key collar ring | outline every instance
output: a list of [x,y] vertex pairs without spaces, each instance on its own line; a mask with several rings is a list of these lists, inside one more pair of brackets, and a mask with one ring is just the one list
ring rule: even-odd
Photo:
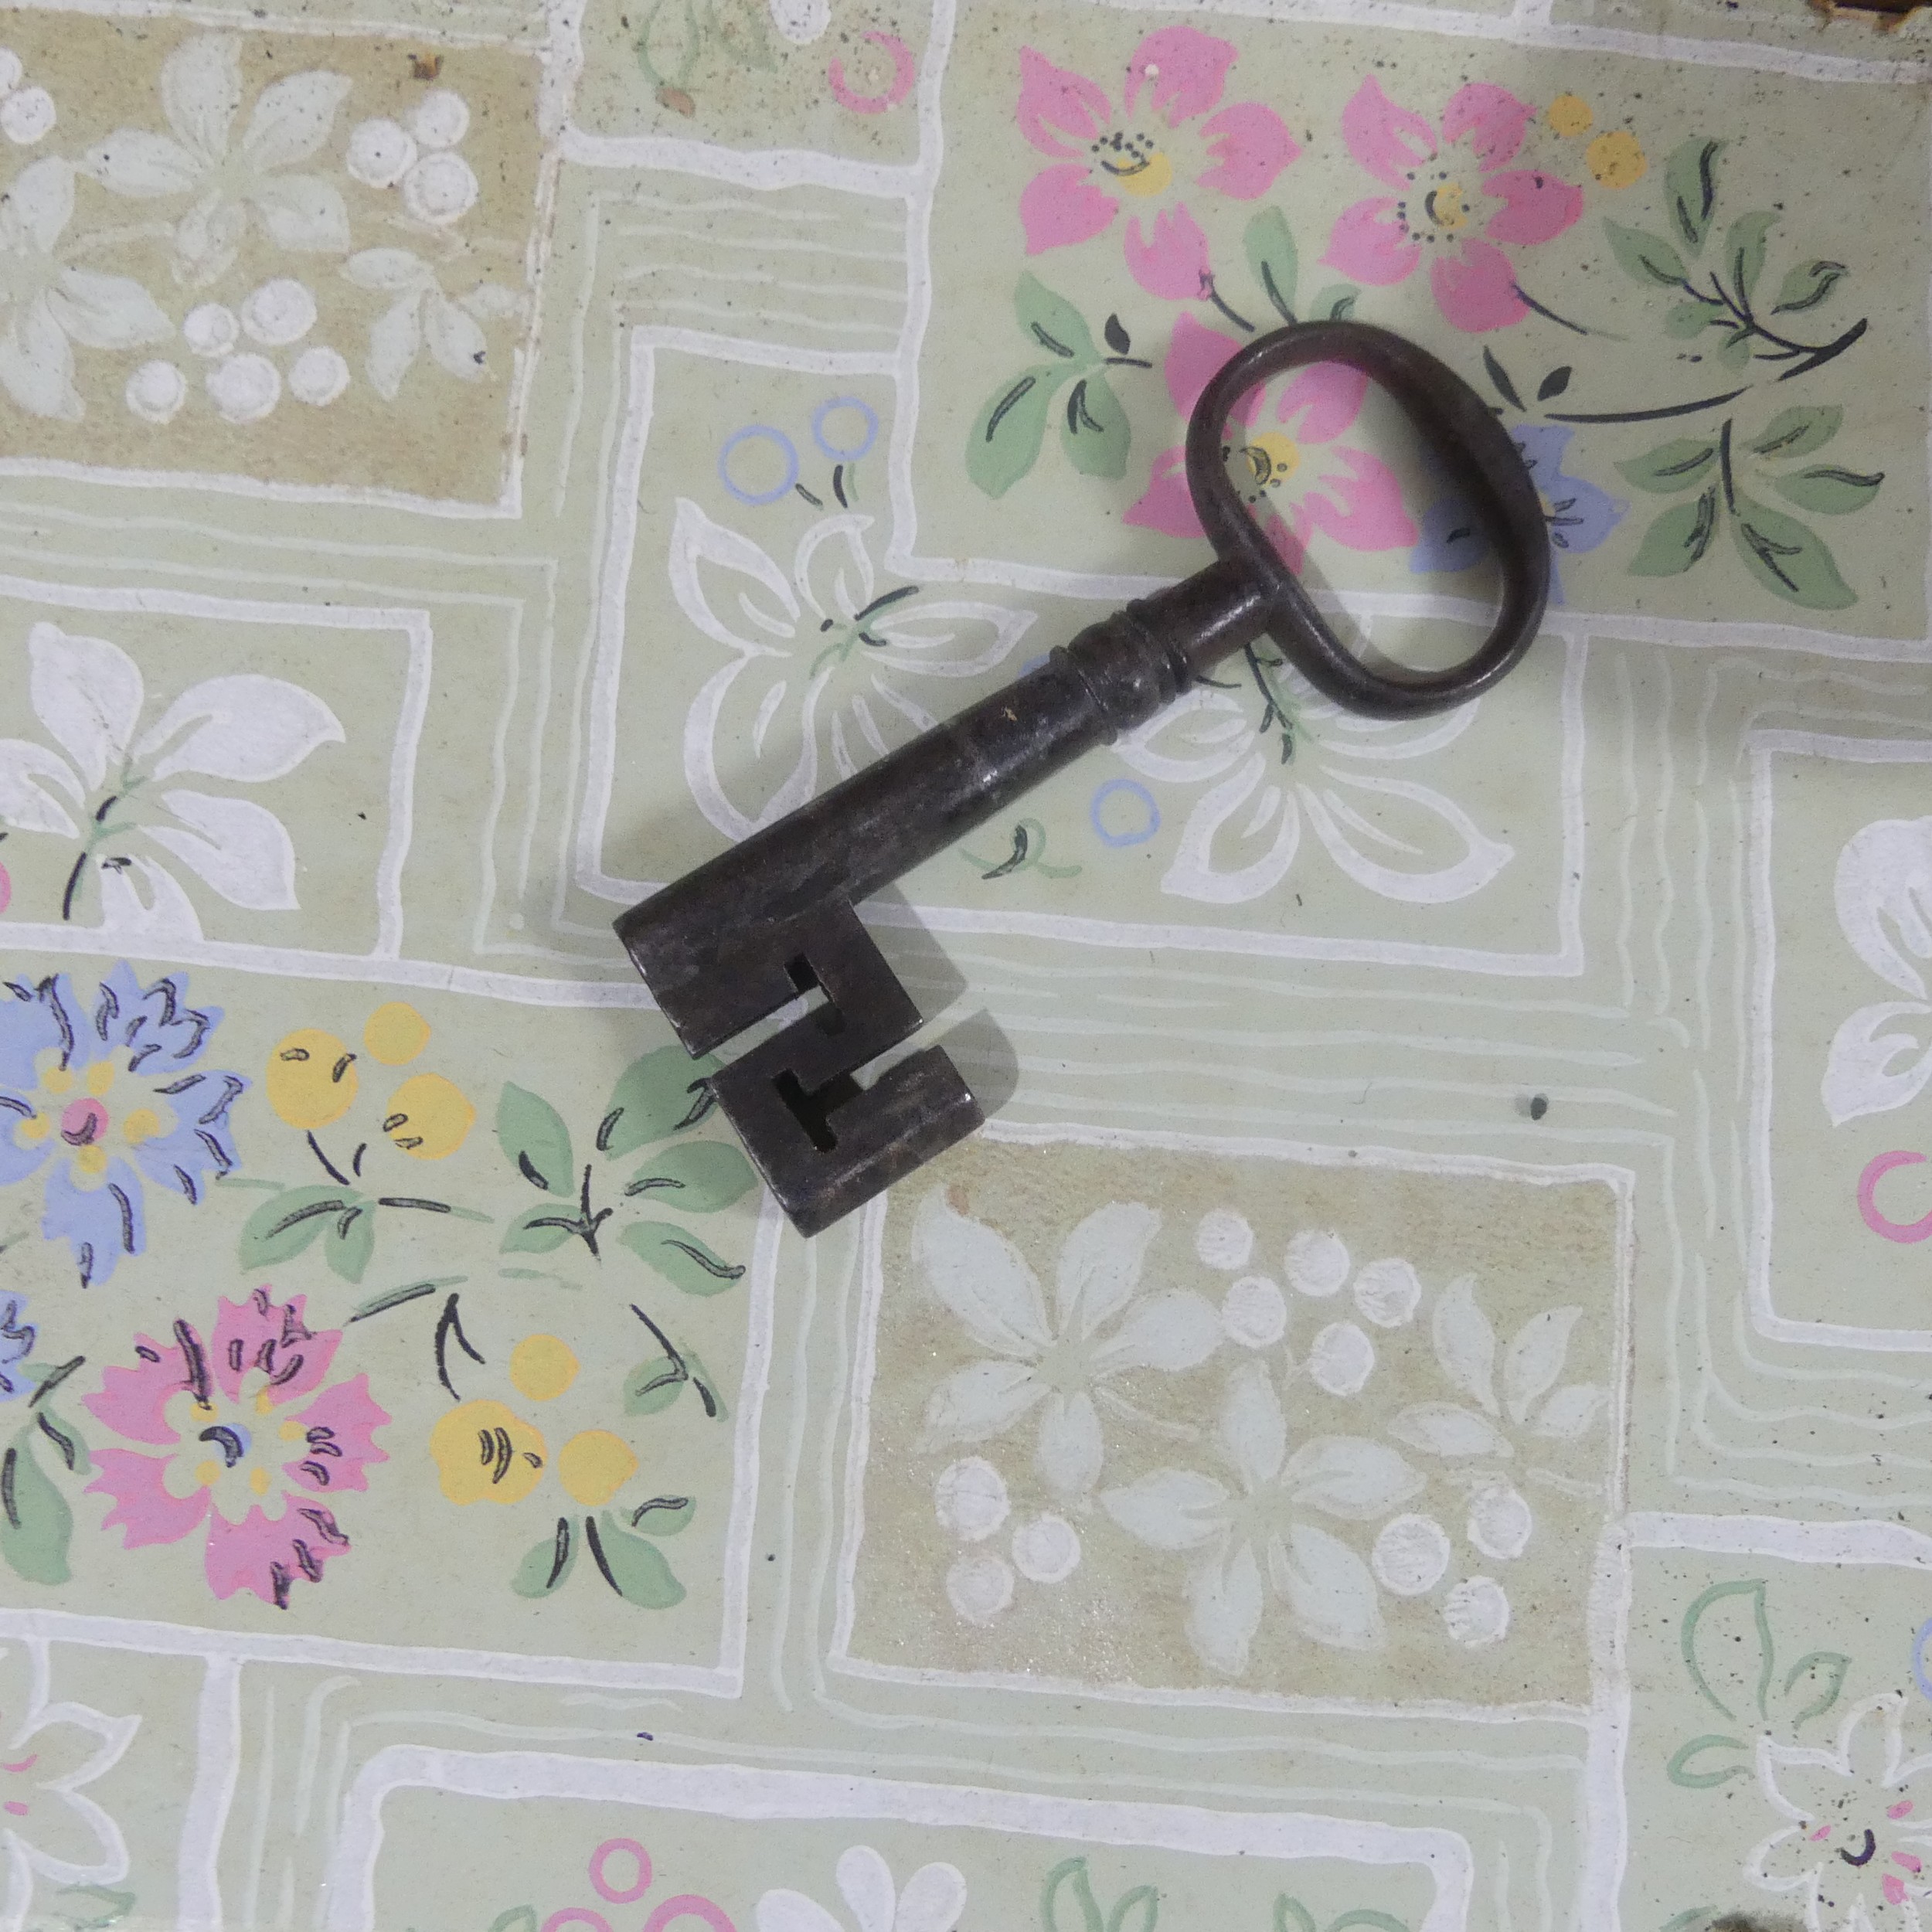
[[[1210,381],[1190,417],[1185,452],[1189,486],[1203,529],[1217,553],[1260,586],[1269,603],[1265,629],[1294,667],[1325,696],[1357,713],[1393,719],[1450,709],[1486,691],[1514,667],[1536,635],[1547,603],[1552,565],[1542,503],[1516,446],[1482,399],[1441,362],[1400,336],[1366,323],[1332,321],[1294,325],[1257,339],[1236,354]],[[1502,570],[1502,603],[1489,636],[1466,661],[1444,671],[1373,668],[1343,645],[1240,498],[1223,455],[1231,413],[1243,396],[1277,374],[1318,362],[1340,362],[1362,372],[1393,396],[1485,529]]]

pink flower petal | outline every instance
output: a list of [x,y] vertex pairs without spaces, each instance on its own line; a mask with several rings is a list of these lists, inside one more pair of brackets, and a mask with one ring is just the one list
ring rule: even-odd
[[[1234,338],[1200,323],[1184,313],[1178,319],[1165,359],[1164,372],[1174,407],[1183,418],[1189,416],[1210,379],[1240,346]],[[1259,391],[1252,391],[1241,400],[1233,414],[1243,423],[1251,420],[1260,400]]]
[[1580,219],[1583,206],[1583,190],[1579,187],[1536,170],[1512,170],[1489,175],[1482,183],[1484,192],[1502,198],[1506,205],[1492,217],[1483,231],[1485,236],[1496,241],[1526,245],[1545,243],[1567,230]]
[[1386,286],[1404,280],[1420,264],[1422,244],[1411,239],[1395,216],[1396,200],[1385,197],[1361,200],[1345,209],[1336,219],[1322,262],[1360,282],[1372,286]]
[[1253,199],[1267,192],[1282,170],[1298,157],[1301,150],[1273,109],[1256,102],[1240,102],[1226,107],[1207,122],[1202,131],[1216,164],[1198,176],[1200,183],[1239,199]]
[[[1321,363],[1298,371],[1281,396],[1276,410],[1277,421],[1291,427],[1295,441],[1303,445],[1327,444],[1352,427],[1359,414],[1369,382],[1366,373],[1342,364]],[[1291,422],[1298,412],[1301,419],[1298,425]]]
[[1913,1808],[1913,1801],[1906,1798],[1887,1808],[1886,1814],[1888,1818],[1895,1820],[1910,1814]]
[[291,1481],[315,1492],[366,1489],[366,1467],[388,1458],[374,1443],[374,1431],[393,1420],[369,1396],[366,1374],[331,1386],[290,1420],[311,1439],[291,1445],[295,1452],[283,1471]]
[[[1111,121],[1111,105],[1102,89],[1082,75],[1055,66],[1030,47],[1021,48],[1022,88],[1015,117],[1024,136],[1038,151],[1054,157],[1069,157],[1077,154]],[[1061,134],[1072,138],[1071,142],[1056,138]]]
[[[137,1336],[138,1366],[131,1369],[110,1366],[104,1370],[101,1391],[83,1398],[82,1406],[107,1427],[130,1440],[172,1445],[179,1437],[163,1418],[167,1400],[189,1386],[182,1352],[172,1339],[162,1344],[143,1334]],[[158,1358],[149,1362],[148,1353]]]
[[1882,1890],[1887,1902],[1895,1906],[1905,1903],[1906,1896],[1906,1888],[1902,1880],[1895,1875],[1888,1873],[1884,1876],[1882,1885]]
[[1131,222],[1124,236],[1126,264],[1136,281],[1148,293],[1170,300],[1198,299],[1210,271],[1206,238],[1184,206],[1178,205],[1154,216],[1152,240],[1146,239],[1140,216]]
[[123,1527],[125,1549],[178,1541],[189,1535],[209,1512],[209,1498],[207,1490],[198,1488],[187,1498],[177,1498],[166,1488],[164,1478],[169,1460],[110,1447],[93,1451],[100,1472],[86,1492],[112,1496],[115,1505],[104,1520],[103,1528]]
[[246,1589],[275,1607],[286,1608],[293,1584],[303,1580],[320,1581],[325,1561],[347,1551],[350,1545],[326,1509],[297,1506],[291,1496],[280,1521],[271,1519],[257,1506],[239,1522],[230,1524],[216,1512],[212,1512],[205,1557],[206,1573],[214,1596],[223,1600]]
[[1342,112],[1342,129],[1347,148],[1357,162],[1386,185],[1400,189],[1406,185],[1409,173],[1434,158],[1437,151],[1432,129],[1423,118],[1390,102],[1372,75],[1365,80]]
[[209,1366],[219,1387],[232,1402],[240,1400],[243,1377],[251,1370],[260,1370],[267,1378],[273,1403],[284,1405],[309,1393],[322,1383],[341,1340],[340,1331],[311,1333],[301,1320],[304,1297],[294,1295],[285,1306],[272,1302],[266,1289],[258,1289],[240,1303],[222,1301],[209,1349]]
[[1445,107],[1442,124],[1444,143],[1451,145],[1468,134],[1479,164],[1486,169],[1502,165],[1516,154],[1535,110],[1505,89],[1489,83],[1471,83],[1460,89]]
[[1184,450],[1176,447],[1165,451],[1155,461],[1148,488],[1124,515],[1124,522],[1182,538],[1199,537],[1203,533],[1185,478]]
[[1295,506],[1308,527],[1354,550],[1373,551],[1410,548],[1419,541],[1419,534],[1403,504],[1400,481],[1380,459],[1351,446],[1339,445],[1325,451],[1322,473]]
[[1516,292],[1512,264],[1499,249],[1488,243],[1478,241],[1464,243],[1458,256],[1443,255],[1431,264],[1431,285],[1443,315],[1452,325],[1468,332],[1478,333],[1512,325],[1522,320],[1530,311]]
[[1212,110],[1221,99],[1227,72],[1237,56],[1233,45],[1186,26],[1174,26],[1151,32],[1141,40],[1129,61],[1124,101],[1129,113],[1136,109],[1143,81],[1151,84],[1151,107],[1165,114],[1170,128]]
[[1064,163],[1046,168],[1031,179],[1021,195],[1020,211],[1029,256],[1053,247],[1083,242],[1103,232],[1114,219],[1117,209],[1114,199],[1088,182],[1086,167],[1078,163]]

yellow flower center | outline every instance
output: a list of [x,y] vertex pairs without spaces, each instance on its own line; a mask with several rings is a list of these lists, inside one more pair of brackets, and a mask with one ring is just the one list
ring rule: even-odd
[[16,1143],[23,1145],[34,1145],[46,1139],[52,1131],[52,1121],[46,1115],[36,1114],[19,1123],[15,1130]]
[[485,1500],[506,1505],[522,1500],[538,1485],[548,1451],[543,1435],[500,1402],[474,1400],[444,1413],[430,1432],[430,1447],[446,1498],[461,1505]]
[[1594,114],[1587,103],[1575,94],[1566,93],[1553,99],[1547,110],[1546,118],[1552,129],[1560,136],[1575,137],[1587,132],[1594,123]]
[[158,1136],[162,1131],[162,1124],[158,1117],[151,1108],[138,1107],[130,1112],[121,1122],[122,1133],[130,1145],[138,1145],[142,1141]]
[[583,1508],[597,1508],[607,1502],[638,1469],[638,1459],[628,1444],[614,1434],[605,1430],[589,1430],[574,1436],[563,1447],[558,1461],[559,1475],[567,1492]]
[[580,1371],[579,1360],[565,1342],[555,1336],[539,1334],[527,1336],[515,1346],[510,1359],[509,1372],[512,1383],[521,1394],[535,1403],[551,1400],[568,1390]]
[[63,1096],[72,1090],[74,1077],[68,1069],[56,1066],[48,1070],[42,1077],[41,1085],[46,1092],[56,1096]]
[[266,1087],[270,1104],[278,1117],[291,1127],[311,1131],[332,1124],[347,1111],[355,1098],[359,1083],[353,1063],[356,1056],[339,1038],[319,1029],[305,1029],[289,1034],[273,1049],[266,1070]]
[[1430,220],[1440,229],[1451,232],[1468,225],[1470,213],[1465,193],[1459,182],[1446,182],[1426,195],[1423,207]]
[[1289,436],[1278,430],[1260,433],[1242,447],[1240,454],[1250,467],[1257,488],[1274,487],[1294,474],[1301,465],[1301,457],[1298,446]]
[[1172,184],[1173,175],[1172,165],[1164,151],[1157,149],[1124,167],[1107,159],[1101,164],[1121,191],[1134,197],[1148,197],[1162,193]]
[[1647,172],[1648,163],[1639,142],[1628,130],[1619,129],[1604,134],[1590,142],[1585,151],[1585,162],[1600,185],[1611,189],[1621,189],[1633,185]]
[[403,1002],[385,1003],[371,1015],[363,1029],[364,1045],[372,1056],[384,1065],[401,1065],[415,1058],[421,1053],[430,1036],[431,1028],[418,1011]]
[[476,1119],[476,1110],[461,1090],[440,1074],[427,1073],[414,1076],[400,1087],[390,1100],[383,1124],[384,1131],[402,1151],[418,1159],[430,1160],[444,1158],[460,1148]]
[[97,1143],[90,1143],[77,1149],[73,1156],[74,1165],[83,1172],[92,1177],[97,1177],[104,1173],[108,1158],[105,1148]]
[[85,1077],[86,1090],[89,1095],[97,1098],[104,1097],[111,1090],[114,1082],[115,1069],[111,1060],[98,1060],[87,1068]]

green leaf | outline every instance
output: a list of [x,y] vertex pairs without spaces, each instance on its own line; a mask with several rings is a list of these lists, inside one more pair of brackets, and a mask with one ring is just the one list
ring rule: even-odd
[[554,1108],[539,1095],[508,1081],[502,1089],[497,1113],[496,1134],[506,1157],[533,1185],[553,1193],[568,1195],[574,1192],[574,1163],[568,1128]]
[[709,1392],[715,1410],[716,1420],[729,1420],[730,1413],[728,1404],[716,1379],[705,1366],[696,1350],[687,1348],[683,1352],[693,1385]]
[[1294,311],[1298,265],[1296,247],[1286,219],[1277,208],[1262,209],[1250,219],[1243,232],[1243,245],[1249,267],[1271,305],[1284,321],[1291,324],[1296,320]]
[[1106,1932],[1154,1932],[1158,1920],[1160,1894],[1153,1886],[1145,1884],[1130,1889],[1118,1900],[1106,1920]]
[[1077,378],[1069,393],[1061,431],[1062,447],[1076,469],[1085,474],[1114,481],[1124,475],[1132,438],[1126,414],[1104,375],[1095,372]]
[[553,1593],[566,1582],[576,1561],[577,1539],[567,1519],[559,1518],[553,1536],[546,1538],[526,1553],[511,1581],[515,1593],[526,1598],[541,1598]]
[[1679,145],[1668,158],[1665,168],[1666,214],[1673,233],[1692,253],[1701,250],[1714,213],[1716,196],[1716,162],[1726,143],[1695,136]]
[[1819,259],[1790,269],[1781,280],[1773,314],[1801,313],[1823,304],[1848,271],[1844,264]]
[[597,1151],[614,1158],[621,1158],[643,1146],[697,1124],[715,1105],[706,1081],[720,1064],[713,1055],[694,1059],[675,1045],[658,1049],[631,1063],[615,1083],[596,1135]]
[[70,1577],[67,1556],[73,1525],[73,1515],[64,1498],[40,1468],[29,1447],[31,1438],[26,1431],[0,1455],[0,1556],[23,1580],[49,1585],[64,1583]]
[[1814,452],[1835,436],[1842,422],[1843,410],[1836,406],[1815,406],[1788,408],[1776,416],[1757,438],[1746,445],[1752,453],[1778,460],[1790,460]]
[[666,1495],[652,1498],[630,1512],[630,1526],[654,1536],[670,1536],[684,1529],[693,1518],[696,1505],[695,1497]]
[[1033,345],[1062,360],[1084,369],[1102,360],[1084,320],[1070,302],[1048,289],[1031,273],[1022,273],[1016,285],[1014,299],[1015,311],[1021,328]]
[[577,1232],[577,1216],[557,1212],[546,1204],[540,1204],[519,1214],[505,1233],[499,1253],[549,1253],[560,1246]]
[[[1767,1694],[1774,1676],[1775,1648],[1766,1607],[1766,1583],[1761,1580],[1724,1581],[1706,1588],[1687,1608],[1680,1629],[1680,1651],[1686,1670],[1699,1694],[1725,1717],[1734,1719],[1746,1715],[1746,1706],[1740,1696],[1726,1702],[1713,1685],[1711,1675],[1717,1670],[1748,1693],[1759,1718],[1768,1718]],[[1706,1645],[1705,1621],[1714,1616],[1716,1619]],[[1740,1611],[1749,1617],[1747,1625],[1737,1624]]]
[[1360,294],[1359,288],[1345,283],[1325,286],[1312,299],[1309,307],[1309,319],[1319,321],[1351,319]]
[[1648,577],[1664,577],[1682,573],[1700,561],[1708,550],[1717,524],[1718,487],[1714,481],[1702,492],[1694,504],[1680,504],[1665,511],[1650,525],[1628,568],[1629,574]]
[[629,1415],[648,1415],[662,1412],[677,1400],[692,1379],[686,1363],[658,1353],[638,1365],[626,1378],[623,1389],[623,1411]]
[[487,1932],[538,1932],[539,1917],[534,1907],[526,1905],[510,1909],[501,1913],[492,1923]]
[[[1735,1778],[1749,1775],[1751,1747],[1740,1739],[1709,1733],[1688,1741],[1673,1754],[1667,1767],[1667,1775],[1673,1784],[1686,1789],[1713,1789]],[[1716,1769],[1700,1770],[1692,1768],[1693,1760],[1708,1750],[1730,1751],[1737,1754],[1736,1760]]]
[[1678,494],[1690,488],[1717,460],[1717,444],[1713,439],[1681,438],[1668,442],[1638,457],[1617,464],[1619,473],[1634,487],[1654,494]]
[[1726,369],[1734,372],[1747,367],[1752,357],[1753,334],[1749,328],[1740,326],[1734,328],[1725,336],[1716,352],[1716,359]]
[[1714,305],[1692,300],[1674,304],[1665,314],[1665,333],[1675,339],[1687,339],[1696,337],[1713,322],[1721,318],[1721,311]]
[[729,1264],[696,1236],[677,1224],[639,1221],[624,1228],[618,1237],[621,1243],[686,1294],[708,1296],[723,1292],[744,1276],[745,1264]]
[[238,1241],[238,1263],[245,1273],[294,1258],[332,1225],[334,1219],[364,1199],[357,1192],[332,1186],[304,1186],[287,1189],[264,1201],[247,1219]]
[[1789,1717],[1788,1723],[1794,1733],[1806,1723],[1829,1710],[1840,1696],[1850,1663],[1849,1656],[1839,1653],[1813,1651],[1800,1658],[1786,1676],[1783,1689],[1788,1700],[1801,1679],[1815,1672],[1819,1675],[1813,1680],[1821,1686],[1812,1699]]
[[1884,472],[1862,474],[1837,466],[1812,466],[1798,473],[1770,478],[1773,488],[1789,501],[1805,509],[1821,514],[1843,515],[1860,509],[1873,500],[1884,478]]
[[1075,1855],[1051,1869],[1044,1882],[1040,1920],[1046,1932],[1105,1932],[1104,1919],[1093,1891],[1086,1857]]
[[651,1541],[619,1527],[609,1512],[602,1512],[594,1523],[587,1518],[585,1530],[593,1557],[607,1584],[626,1600],[645,1609],[668,1609],[682,1601],[686,1593],[662,1553]]
[[1617,263],[1631,279],[1642,284],[1683,289],[1686,278],[1684,261],[1667,240],[1604,219],[1603,225]]
[[1035,366],[1001,387],[981,409],[969,434],[965,464],[969,479],[987,495],[996,499],[1031,471],[1039,457],[1053,393],[1065,372],[1063,366]]
[[1774,212],[1755,211],[1740,216],[1731,224],[1725,239],[1724,258],[1733,280],[1733,291],[1740,306],[1747,308],[1764,264],[1767,233],[1780,218]]
[[1329,1923],[1325,1932],[1353,1932],[1353,1928],[1364,1928],[1366,1932],[1410,1932],[1406,1923],[1390,1914],[1371,1908],[1362,1907],[1342,1913]]
[[85,1477],[94,1471],[84,1437],[78,1428],[55,1411],[51,1403],[42,1403],[36,1410],[35,1428],[70,1473]]
[[662,1189],[667,1203],[687,1212],[709,1213],[732,1204],[758,1183],[755,1171],[739,1148],[723,1141],[701,1141],[675,1145],[662,1150],[626,1185],[624,1193],[631,1196]]
[[376,1215],[366,1205],[351,1206],[329,1222],[324,1253],[332,1270],[352,1284],[359,1284],[372,1254],[376,1224]]
[[1753,577],[1767,590],[1787,601],[1810,610],[1845,609],[1857,601],[1856,594],[1844,582],[1827,544],[1805,524],[1740,495],[1736,497],[1732,526],[1738,550]]
[[1274,1932],[1318,1932],[1318,1920],[1301,1902],[1285,1894],[1277,1896],[1274,1912]]

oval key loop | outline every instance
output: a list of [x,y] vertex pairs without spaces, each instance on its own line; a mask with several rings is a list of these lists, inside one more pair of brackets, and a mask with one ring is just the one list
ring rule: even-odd
[[[1534,638],[1547,601],[1551,566],[1548,536],[1539,498],[1518,450],[1487,403],[1455,373],[1429,353],[1392,332],[1360,322],[1333,321],[1293,325],[1250,342],[1220,369],[1201,396],[1189,422],[1185,452],[1189,486],[1205,532],[1217,552],[1264,586],[1268,600],[1266,631],[1292,663],[1323,696],[1352,711],[1379,718],[1404,718],[1446,708],[1474,698],[1508,673]],[[1242,503],[1224,461],[1229,419],[1242,398],[1279,373],[1325,362],[1359,369],[1392,396],[1484,526],[1502,568],[1502,604],[1487,641],[1461,665],[1438,672],[1373,669],[1337,639],[1305,590]]]

